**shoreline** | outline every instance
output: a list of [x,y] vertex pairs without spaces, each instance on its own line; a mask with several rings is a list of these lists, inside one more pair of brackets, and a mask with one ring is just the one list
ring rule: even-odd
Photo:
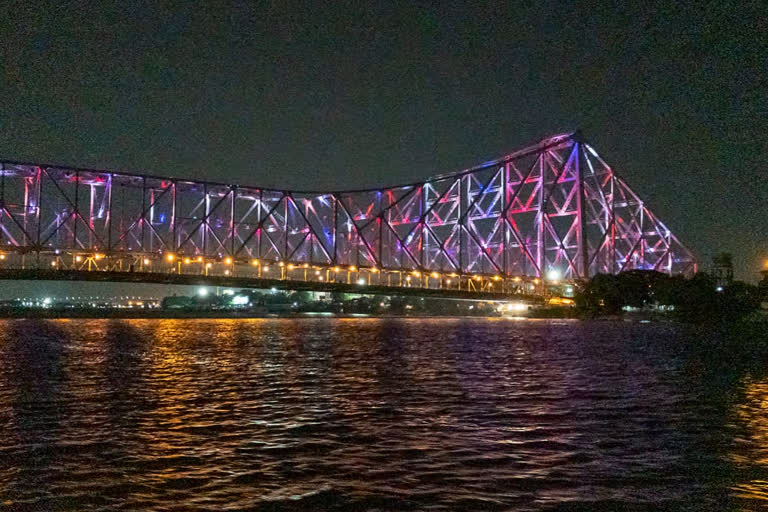
[[304,319],[323,318],[332,319],[355,318],[487,318],[546,319],[576,319],[576,317],[559,311],[555,315],[550,311],[544,314],[538,314],[533,311],[529,314],[516,316],[498,315],[469,315],[422,313],[400,314],[336,313],[328,312],[270,312],[198,310],[138,309],[96,309],[62,310],[34,308],[23,309],[0,309],[0,319],[276,319],[280,318],[293,319]]

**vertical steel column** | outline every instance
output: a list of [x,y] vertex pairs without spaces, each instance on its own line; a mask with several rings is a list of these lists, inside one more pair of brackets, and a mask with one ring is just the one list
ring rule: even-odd
[[208,186],[206,182],[203,186],[204,200],[204,219],[201,224],[200,229],[202,229],[202,253],[205,257],[209,254],[207,252],[208,230],[208,219],[210,212],[210,203],[208,191]]
[[172,249],[174,253],[178,252],[178,243],[179,245],[178,235],[177,224],[178,226],[177,217],[177,203],[178,181],[173,180],[171,185],[172,187],[172,203],[171,222],[171,226],[170,226],[173,239]]
[[107,234],[107,250],[112,251],[112,230],[111,226],[112,218],[112,191],[114,180],[114,174],[110,173],[108,176],[105,186],[105,194],[107,194],[107,206],[105,222],[105,227]]
[[93,184],[90,184],[89,187],[90,191],[89,212],[89,246],[92,247],[94,246],[94,242],[93,238],[94,232],[94,198],[95,188]]
[[231,196],[230,207],[230,248],[230,255],[233,259],[235,256],[235,199],[237,191],[237,186],[232,186],[230,192]]
[[[149,217],[149,221],[150,229],[154,224],[155,198],[155,189],[150,187],[149,191],[150,197]],[[148,241],[148,246],[146,249],[147,252],[153,252],[153,241],[152,232],[150,232],[150,237]]]
[[[259,203],[257,219],[257,230],[256,234],[257,238],[257,258],[260,259],[262,258],[262,220],[263,198],[263,189],[259,189]],[[259,276],[261,272],[261,264],[259,270]]]
[[283,221],[284,247],[284,253],[281,259],[283,260],[287,260],[289,256],[288,245],[288,237],[289,231],[288,224],[288,220],[289,202],[287,193],[283,191],[283,195],[281,199],[284,203],[284,217]]
[[584,217],[584,206],[585,202],[584,183],[584,150],[580,140],[574,143],[574,149],[577,153],[577,157],[575,161],[577,176],[578,195],[577,202],[577,220],[579,224],[578,241],[578,246],[581,263],[580,276],[575,277],[589,278],[588,259],[588,246],[586,224]]
[[615,205],[615,177],[612,170],[610,170],[611,174],[610,185],[611,183],[611,245],[610,249],[611,259],[611,274],[616,274],[616,228]]
[[79,170],[75,170],[75,185],[74,202],[73,223],[73,249],[77,248],[77,224],[79,209],[79,198],[78,194],[79,188]]
[[640,236],[639,240],[640,248],[640,263],[642,268],[645,268],[645,249],[646,243],[644,226],[645,220],[645,210],[643,201],[639,201],[640,207],[640,226],[639,224]]
[[538,157],[540,174],[539,179],[538,215],[539,216],[538,229],[537,251],[538,277],[543,278],[545,273],[545,255],[544,232],[544,213],[543,209],[544,205],[544,191],[545,187],[544,170],[544,165],[543,161],[544,157],[543,151]]
[[30,194],[29,190],[31,181],[26,175],[23,179],[24,183],[24,200],[23,204],[24,212],[23,222],[24,238],[24,244],[25,249],[21,256],[22,264],[22,268],[24,268],[24,264],[26,260],[26,252],[33,243],[28,234],[28,219],[30,212]]
[[[467,177],[460,177],[458,181],[457,189],[458,205],[457,209],[458,221],[459,249],[459,273],[462,274],[464,271],[464,249],[463,224],[462,207],[464,198],[462,192],[462,180],[468,179],[468,174]],[[461,275],[459,277],[459,285],[461,280]]]
[[41,238],[41,212],[43,200],[42,191],[42,168],[37,167],[36,177],[37,193],[38,197],[36,215],[37,233],[36,235],[37,239],[35,243],[37,264],[38,270],[40,267],[40,254],[42,249]]
[[[377,217],[378,227],[379,254],[379,259],[382,270],[384,267],[383,236],[384,210],[381,205],[381,197],[383,197],[383,194],[380,190],[379,195],[379,212]],[[387,211],[388,215],[391,215],[389,207],[393,206],[392,205],[391,200],[387,207]],[[369,277],[370,280],[370,274]]]
[[142,196],[141,215],[140,219],[141,225],[141,238],[139,250],[142,252],[145,252],[146,232],[146,176],[142,176]]
[[[383,226],[384,208],[382,204],[382,199],[384,196],[383,192],[380,189],[377,193],[378,207],[377,224],[378,222],[378,246],[379,264],[383,267],[384,258],[383,249]],[[369,272],[369,285],[370,283],[370,270]],[[387,206],[387,207],[391,206],[391,202]],[[360,274],[358,271],[358,277]],[[374,264],[375,266],[375,259]]]
[[[3,228],[4,213],[6,212],[5,197],[5,165],[0,163],[0,240],[1,242],[4,233]],[[26,218],[26,180],[25,182],[25,220]]]
[[337,264],[337,232],[338,214],[338,210],[337,199],[335,194],[330,194],[333,199],[333,223],[332,232],[333,250],[333,254],[331,264]]
[[427,184],[423,183],[420,188],[420,192],[421,196],[419,204],[419,221],[421,225],[421,240],[420,247],[421,271],[424,272],[426,268],[425,261],[425,253],[427,248],[426,239],[426,228],[424,214],[426,210],[426,190]]
[[503,168],[502,182],[501,207],[499,215],[499,219],[502,224],[503,229],[502,234],[502,265],[503,273],[505,278],[509,276],[508,261],[508,224],[506,220],[507,204],[508,199],[507,195],[508,193],[509,171],[510,165],[508,161]]

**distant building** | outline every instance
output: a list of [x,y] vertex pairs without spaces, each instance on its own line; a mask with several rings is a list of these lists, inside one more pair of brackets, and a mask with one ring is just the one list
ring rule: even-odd
[[713,257],[713,261],[711,274],[718,288],[722,288],[730,285],[733,281],[733,268],[732,255],[729,253],[721,253]]

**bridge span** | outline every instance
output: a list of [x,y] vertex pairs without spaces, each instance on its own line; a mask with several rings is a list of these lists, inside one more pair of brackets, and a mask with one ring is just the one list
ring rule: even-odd
[[4,274],[30,278],[76,276],[91,279],[131,280],[136,278],[181,280],[244,279],[256,282],[290,282],[293,287],[362,286],[476,294],[543,294],[547,282],[584,279],[599,273],[614,273],[631,269],[648,269],[674,274],[692,274],[697,268],[692,254],[578,132],[555,136],[468,170],[403,185],[374,189],[334,192],[293,191],[37,163],[0,162],[0,266]]

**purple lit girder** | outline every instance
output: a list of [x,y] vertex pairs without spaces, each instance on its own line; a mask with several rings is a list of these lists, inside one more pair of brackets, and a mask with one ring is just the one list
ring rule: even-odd
[[618,175],[576,134],[564,134],[463,172],[436,177],[419,183],[380,189],[326,193],[299,192],[24,163],[3,163],[0,175],[0,250],[25,256],[25,266],[40,264],[41,256],[75,251],[103,253],[109,257],[157,257],[166,251],[185,257],[242,262],[253,259],[315,265],[352,265],[363,268],[484,275],[544,277],[553,272],[564,278],[576,278],[631,269],[653,269],[672,274],[696,272],[693,256]]

